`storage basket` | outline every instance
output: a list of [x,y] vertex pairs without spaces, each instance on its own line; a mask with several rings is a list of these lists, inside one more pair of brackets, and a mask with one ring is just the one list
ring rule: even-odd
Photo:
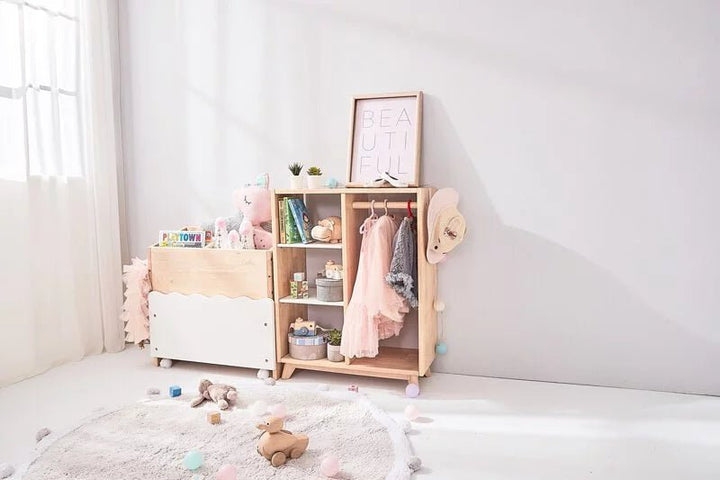
[[343,280],[339,279],[318,278],[316,281],[317,291],[317,299],[321,301],[330,302],[337,302],[343,300]]
[[303,360],[316,360],[326,358],[327,349],[326,344],[327,340],[324,335],[306,336],[297,336],[290,334],[288,335],[289,353],[292,358]]

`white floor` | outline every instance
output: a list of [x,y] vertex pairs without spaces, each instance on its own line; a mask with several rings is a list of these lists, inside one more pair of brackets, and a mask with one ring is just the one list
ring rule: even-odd
[[[423,413],[424,422],[415,424],[412,443],[424,466],[416,479],[549,479],[720,479],[720,398],[436,374],[421,381],[422,395],[416,401]],[[66,430],[99,408],[120,406],[144,397],[147,387],[156,386],[164,391],[169,384],[179,384],[187,391],[194,391],[199,378],[208,377],[216,381],[231,381],[241,388],[244,382],[257,382],[254,371],[179,362],[169,370],[152,367],[146,352],[131,348],[120,354],[105,354],[57,368],[37,377],[0,389],[0,462],[21,463],[27,461],[34,447],[36,431],[45,426],[55,431]],[[350,383],[358,383],[361,391],[396,418],[401,418],[403,409],[410,401],[403,396],[404,382],[298,371],[289,382],[328,383],[334,388],[345,388]]]

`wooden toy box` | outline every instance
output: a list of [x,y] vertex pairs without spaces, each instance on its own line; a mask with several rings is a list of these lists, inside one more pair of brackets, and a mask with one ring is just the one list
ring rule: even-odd
[[276,378],[280,374],[276,363],[272,263],[272,250],[229,250],[209,248],[179,248],[151,246],[148,255],[152,290],[149,295],[151,355],[158,361],[163,358],[271,370]]

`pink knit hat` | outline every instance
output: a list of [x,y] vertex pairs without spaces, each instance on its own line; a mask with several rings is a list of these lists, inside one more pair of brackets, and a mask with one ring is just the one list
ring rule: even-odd
[[459,198],[457,191],[451,188],[444,188],[439,190],[434,194],[429,203],[427,218],[428,233],[429,237],[426,255],[429,263],[434,264],[441,262],[446,258],[446,254],[456,247],[463,240],[466,230],[466,224],[464,218],[457,209]]

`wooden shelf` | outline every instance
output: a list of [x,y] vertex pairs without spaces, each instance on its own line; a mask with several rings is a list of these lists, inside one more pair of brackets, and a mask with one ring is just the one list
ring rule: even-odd
[[349,364],[344,362],[332,362],[326,359],[314,360],[299,360],[286,355],[280,361],[286,365],[284,373],[289,365],[295,368],[310,370],[394,379],[400,379],[417,382],[418,372],[418,350],[392,347],[380,347],[380,351],[377,357],[371,358],[355,358]]
[[275,245],[279,248],[291,248],[314,249],[333,249],[342,250],[342,243],[327,243],[319,242],[317,243],[306,243],[308,244],[300,243],[294,243],[292,244],[282,243]]
[[309,288],[309,298],[293,298],[289,296],[286,296],[279,299],[279,303],[312,305],[329,306],[344,307],[344,301],[328,302],[317,299],[316,292],[316,288]]
[[390,187],[368,188],[343,188],[345,187],[332,189],[328,188],[318,189],[301,189],[297,190],[283,189],[276,189],[275,194],[279,196],[288,195],[309,195],[313,194],[318,195],[340,194],[344,193],[357,194],[415,194],[423,187],[410,187],[398,188]]

